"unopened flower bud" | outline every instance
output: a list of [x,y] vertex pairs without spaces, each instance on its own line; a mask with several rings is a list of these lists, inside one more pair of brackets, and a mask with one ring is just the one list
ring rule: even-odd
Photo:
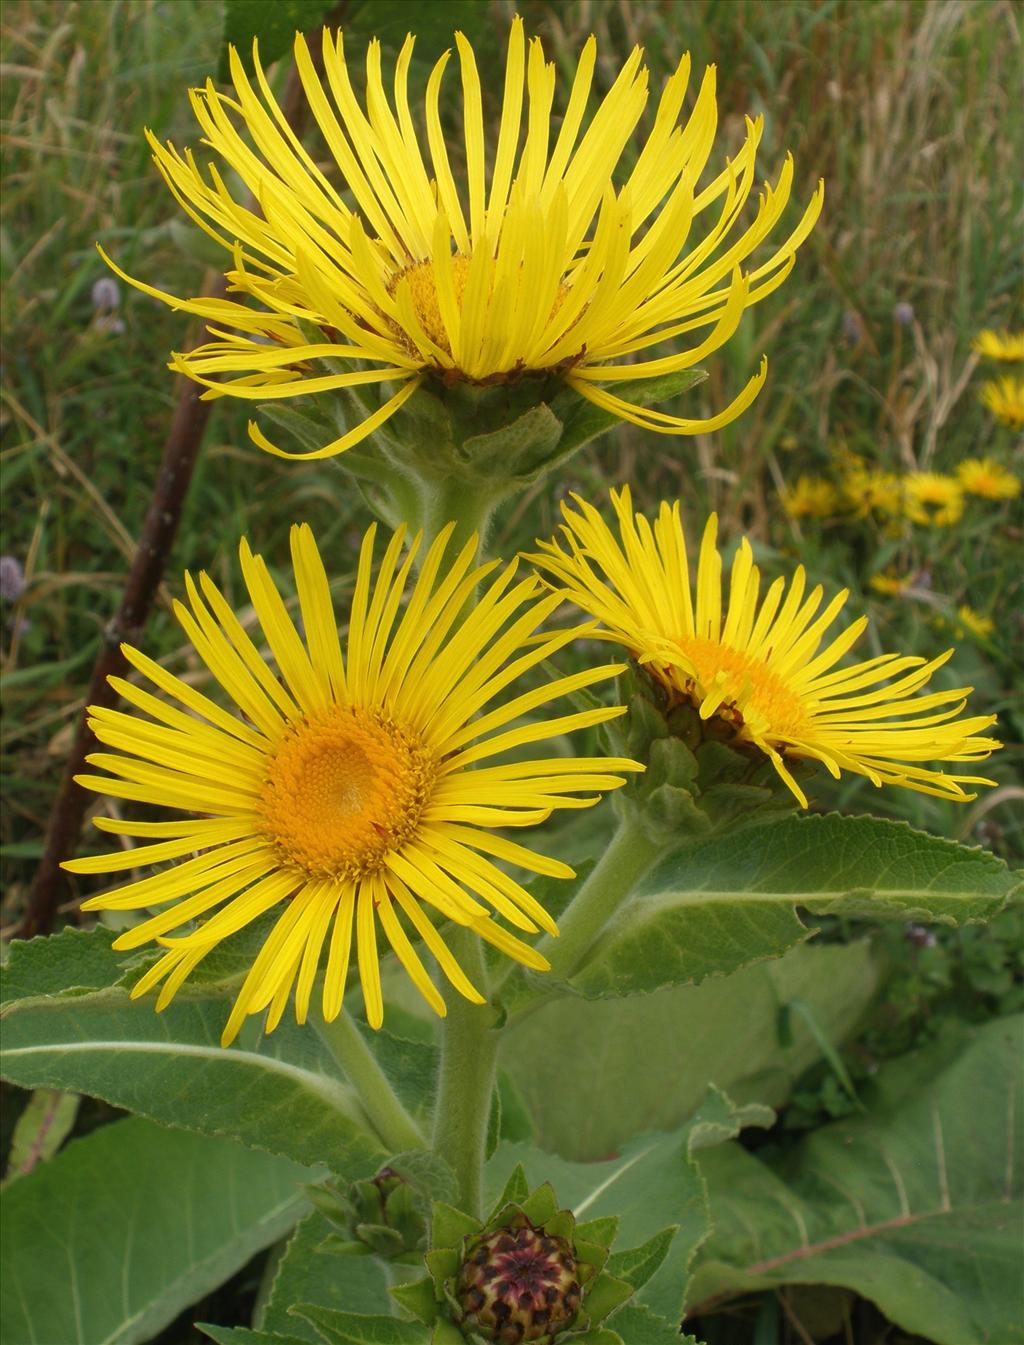
[[893,319],[896,324],[902,327],[910,327],[913,323],[915,319],[915,310],[909,302],[903,301],[896,304],[893,309]]
[[505,1345],[552,1340],[574,1321],[582,1300],[579,1269],[571,1246],[566,1240],[536,1227],[523,1215],[518,1215],[505,1227],[471,1241],[458,1276],[458,1297],[468,1325],[486,1340]]

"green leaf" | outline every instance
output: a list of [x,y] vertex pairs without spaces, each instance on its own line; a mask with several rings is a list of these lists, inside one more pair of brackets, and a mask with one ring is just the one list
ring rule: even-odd
[[90,990],[117,985],[125,979],[129,958],[110,949],[117,932],[100,927],[88,932],[69,927],[54,935],[26,940],[16,940],[11,943],[8,963],[0,974],[0,1004],[36,996],[84,993]]
[[[791,1043],[783,1046],[778,1036],[779,1008],[798,998],[812,1010],[821,1038],[839,1046],[855,1029],[876,992],[881,972],[867,940],[847,945],[801,944],[783,956],[695,986],[663,990],[651,995],[588,1002],[566,996],[543,1006],[507,1032],[500,1063],[513,1075],[533,1116],[540,1146],[581,1160],[613,1153],[638,1132],[675,1130],[695,1113],[711,1079],[741,1103],[759,1100],[775,1107],[785,1102],[798,1076],[821,1057],[821,1045],[803,1019],[793,1016]],[[615,1080],[615,1106],[608,1105],[608,1080]],[[675,1221],[670,1210],[662,1224]]]
[[327,1345],[425,1345],[423,1327],[420,1323],[404,1321],[389,1316],[370,1316],[301,1304],[295,1310],[296,1314],[311,1322]]
[[335,1171],[356,1176],[375,1172],[386,1155],[379,1141],[368,1133],[354,1091],[337,1077],[337,1068],[313,1030],[287,1021],[265,1038],[254,1021],[246,1025],[237,1044],[225,1050],[218,1043],[228,1007],[225,999],[213,992],[183,988],[164,1012],[158,1015],[147,1000],[130,1001],[124,988],[114,987],[83,994],[35,996],[10,1003],[5,1008],[0,1070],[6,1078],[26,1088],[48,1087],[90,1094],[155,1120],[237,1140],[312,1165],[324,1163]]
[[628,1345],[696,1345],[694,1338],[680,1336],[678,1321],[670,1321],[656,1314],[643,1304],[630,1301],[610,1318],[609,1324]]
[[224,0],[224,25],[218,78],[223,82],[230,80],[227,50],[229,44],[236,46],[247,71],[252,74],[252,47],[254,38],[258,40],[261,65],[265,67],[289,51],[296,31],[306,32],[322,21],[333,7],[333,0],[260,0]]
[[700,1159],[709,1187],[714,1232],[700,1251],[686,1298],[691,1312],[707,1301],[791,1283],[845,1286],[871,1299],[896,1326],[942,1345],[977,1345],[978,1341],[1008,1342],[1024,1340],[1024,1265],[1019,1234],[1024,1206],[1022,1176],[1024,1113],[1020,1105],[1024,1018],[996,1019],[980,1029],[953,1028],[926,1049],[887,1063],[865,1095],[869,1115],[833,1123],[813,1133],[786,1162],[773,1165],[732,1144]]
[[645,881],[638,897],[622,909],[571,983],[584,996],[629,995],[702,980],[781,953],[809,935],[795,908],[803,906],[814,913],[940,921],[954,925],[994,916],[1018,884],[1004,863],[989,853],[914,831],[906,823],[832,815],[795,817],[700,844],[673,857]]
[[259,1250],[282,1237],[307,1207],[299,1186],[311,1176],[309,1169],[284,1159],[254,1152],[232,1142],[171,1130],[130,1117],[95,1131],[11,1186],[6,1193],[2,1231],[6,1292],[3,1299],[3,1339],[82,1345],[125,1345],[150,1339],[189,1305],[221,1284]]
[[48,1161],[58,1150],[73,1128],[80,1101],[79,1095],[50,1089],[39,1089],[34,1092],[15,1125],[11,1141],[6,1182],[28,1174],[38,1163]]
[[266,1331],[293,1335],[307,1341],[319,1341],[319,1336],[312,1326],[294,1316],[290,1310],[298,1303],[371,1314],[388,1311],[387,1272],[381,1262],[369,1255],[337,1255],[320,1250],[330,1234],[331,1225],[320,1213],[311,1213],[297,1225],[277,1265],[267,1301],[254,1319],[254,1324]]
[[[194,1326],[220,1345],[307,1345],[306,1339],[293,1335],[274,1334],[245,1327],[226,1327],[198,1322]],[[315,1340],[319,1342],[321,1338],[314,1335]]]

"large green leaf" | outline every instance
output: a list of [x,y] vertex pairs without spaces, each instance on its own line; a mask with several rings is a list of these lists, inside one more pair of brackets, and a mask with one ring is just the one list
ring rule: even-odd
[[924,1050],[886,1064],[867,1098],[868,1115],[834,1123],[813,1133],[787,1162],[772,1166],[736,1145],[720,1147],[701,1160],[709,1188],[714,1232],[699,1253],[686,1298],[692,1312],[735,1294],[792,1283],[843,1285],[871,1299],[896,1325],[942,1345],[1007,1345],[1024,1339],[1024,1259],[1021,1239],[1024,1187],[1024,1109],[1021,1105],[1024,1018],[998,1019],[978,1029],[955,1028]]
[[[218,987],[184,989],[161,1015],[154,1012],[151,1002],[130,1000],[126,989],[116,984],[97,989],[82,988],[84,980],[125,976],[124,967],[101,955],[106,930],[94,938],[35,940],[18,948],[10,969],[18,992],[24,995],[36,982],[49,992],[9,1000],[5,1005],[0,1070],[6,1079],[28,1088],[48,1087],[91,1094],[157,1121],[231,1138],[309,1164],[325,1163],[338,1172],[373,1172],[385,1155],[379,1141],[370,1134],[354,1091],[338,1077],[337,1067],[313,1030],[286,1021],[267,1038],[253,1021],[246,1025],[237,1045],[225,1050],[218,1043],[228,1005]],[[55,967],[60,967],[70,990],[58,991]],[[79,965],[72,965],[71,950],[81,954]]]
[[917,832],[904,823],[835,815],[795,817],[713,840],[679,853],[646,880],[637,899],[626,904],[570,984],[584,996],[629,995],[692,982],[777,955],[809,935],[795,908],[873,918],[895,917],[958,924],[992,917],[1019,883],[1003,862],[989,853]]
[[125,1345],[149,1339],[183,1310],[240,1268],[254,1253],[281,1237],[309,1207],[300,1186],[312,1176],[310,1169],[283,1158],[256,1153],[233,1142],[167,1129],[135,1117],[111,1123],[79,1141],[8,1188],[2,1225],[4,1281],[2,1338],[11,1345]]
[[382,1262],[371,1256],[347,1256],[316,1250],[335,1229],[321,1214],[313,1212],[297,1226],[277,1267],[267,1303],[257,1315],[255,1324],[264,1330],[319,1343],[320,1336],[312,1325],[289,1310],[299,1303],[364,1314],[387,1313],[392,1305],[387,1293],[388,1276]]
[[[576,1159],[592,1159],[614,1152],[631,1136],[649,1130],[672,1131],[696,1111],[710,1079],[739,1101],[782,1105],[799,1075],[822,1056],[821,1039],[837,1046],[855,1030],[878,985],[879,969],[868,941],[845,945],[801,944],[786,955],[695,986],[671,988],[645,996],[587,1002],[573,997],[555,999],[509,1030],[502,1044],[501,1065],[512,1075],[532,1115],[540,1145]],[[779,1030],[781,1010],[795,1001],[806,1007],[817,1031],[801,1016],[792,1015],[792,1035],[783,1039]],[[614,1105],[608,1105],[609,1080],[614,1080]]]
[[[625,1144],[616,1158],[596,1163],[573,1162],[522,1143],[502,1143],[487,1166],[488,1199],[497,1199],[511,1170],[521,1162],[531,1188],[550,1181],[561,1207],[571,1208],[580,1222],[612,1215],[619,1220],[614,1250],[619,1253],[637,1244],[648,1244],[673,1225],[677,1230],[670,1247],[659,1250],[658,1268],[640,1288],[640,1297],[655,1311],[677,1322],[682,1310],[686,1266],[709,1230],[704,1181],[694,1154],[735,1137],[743,1126],[770,1124],[772,1111],[758,1105],[739,1109],[723,1094],[713,1089],[685,1126],[672,1134],[647,1134]],[[607,1325],[618,1330],[614,1316]]]

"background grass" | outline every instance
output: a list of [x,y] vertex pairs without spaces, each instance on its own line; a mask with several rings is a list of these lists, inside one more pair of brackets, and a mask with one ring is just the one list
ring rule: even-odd
[[[497,532],[504,553],[551,529],[564,491],[630,481],[642,507],[680,493],[693,528],[710,506],[721,510],[726,545],[748,531],[767,570],[790,571],[797,556],[826,587],[852,586],[852,610],[871,610],[873,646],[934,653],[950,638],[935,623],[965,601],[997,618],[991,638],[964,644],[944,679],[977,685],[979,706],[999,709],[1003,737],[1020,742],[1020,515],[1015,505],[975,505],[958,528],[883,538],[867,529],[794,523],[780,510],[778,488],[802,472],[826,470],[840,445],[899,471],[922,465],[950,470],[963,456],[1020,452],[979,404],[971,338],[980,327],[1021,324],[1021,123],[1014,106],[1021,75],[1021,10],[1008,0],[948,0],[944,3],[726,0],[526,0],[519,8],[567,77],[586,33],[599,36],[599,85],[607,87],[630,44],[644,44],[655,89],[683,50],[718,66],[720,122],[716,161],[740,143],[745,114],[766,117],[759,171],[774,176],[787,149],[795,155],[794,214],[823,175],[827,182],[826,212],[785,286],[746,317],[737,337],[714,362],[698,400],[721,406],[769,351],[769,385],[752,410],[720,434],[677,441],[623,426],[572,461],[569,479],[549,480],[506,510]],[[3,17],[5,186],[0,227],[4,289],[3,463],[5,551],[21,560],[30,582],[19,600],[3,605],[5,925],[19,912],[94,655],[113,610],[148,498],[176,390],[165,357],[184,337],[184,319],[139,293],[123,292],[114,327],[95,311],[91,287],[107,273],[93,246],[99,239],[130,272],[171,291],[197,292],[207,261],[199,233],[184,219],[151,164],[142,127],[183,144],[198,140],[185,90],[217,69],[222,10],[211,0],[63,3],[11,0]],[[280,560],[290,522],[308,518],[332,558],[340,590],[366,513],[335,463],[293,468],[247,446],[243,406],[218,402],[146,648],[180,669],[184,647],[168,607],[185,565],[208,568],[233,599],[241,601],[233,554],[241,533]],[[1010,854],[1021,845],[1012,792],[990,793],[969,811],[894,790],[881,795],[855,780],[821,796],[829,803],[905,816],[942,833],[977,837]],[[482,66],[499,58],[513,6],[505,0],[452,7],[456,22],[471,24]],[[923,576],[911,597],[880,599],[866,580],[887,562]],[[378,6],[384,41],[401,40],[409,11]],[[1012,748],[993,759],[993,774],[1010,786],[1020,763]],[[431,6],[429,46],[442,46],[446,5]]]

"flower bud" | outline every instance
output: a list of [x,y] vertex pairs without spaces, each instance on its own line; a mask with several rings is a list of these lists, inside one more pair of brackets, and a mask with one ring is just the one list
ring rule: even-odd
[[504,1227],[471,1240],[457,1280],[457,1296],[466,1323],[486,1340],[506,1345],[553,1340],[574,1320],[581,1304],[581,1287],[577,1262],[569,1242],[534,1226],[523,1214],[518,1214]]

